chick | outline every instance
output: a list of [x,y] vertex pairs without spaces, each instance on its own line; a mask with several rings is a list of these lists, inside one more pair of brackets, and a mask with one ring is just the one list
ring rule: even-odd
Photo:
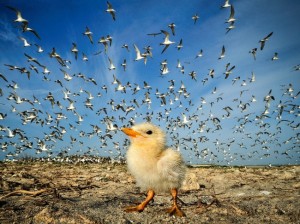
[[173,204],[171,208],[166,211],[171,215],[185,216],[184,212],[178,207],[177,200],[177,191],[181,185],[185,175],[185,166],[180,153],[171,149],[166,146],[166,137],[164,132],[159,127],[149,123],[143,123],[134,126],[131,128],[123,128],[122,131],[129,136],[131,143],[126,155],[128,169],[135,178],[138,186],[143,190],[147,191],[147,198],[137,206],[131,206],[126,208],[125,211],[130,212],[135,211],[142,212],[147,205],[153,198],[156,192],[165,192],[170,191],[173,198]]

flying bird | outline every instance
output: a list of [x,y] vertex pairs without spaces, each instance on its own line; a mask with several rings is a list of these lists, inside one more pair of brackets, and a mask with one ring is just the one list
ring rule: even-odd
[[225,79],[227,79],[232,72],[232,71],[235,67],[236,66],[232,66],[229,70],[226,70],[224,74],[225,74]]
[[273,32],[270,33],[265,37],[259,41],[260,45],[261,43],[260,50],[263,50],[265,45],[265,42],[272,36]]
[[194,24],[196,24],[196,23],[199,18],[198,14],[194,14],[196,15],[192,16],[193,21],[194,19]]
[[37,59],[32,57],[25,53],[23,54],[28,58],[28,62],[33,62],[42,67],[42,66]]
[[221,52],[219,59],[218,57],[219,60],[225,57],[225,46],[223,45]]
[[103,36],[99,39],[98,43],[100,43],[104,45],[105,52],[106,54],[109,46],[108,43],[109,41],[111,44],[111,39],[112,38],[108,39]]
[[152,48],[149,44],[148,46],[143,48],[144,50],[145,48],[145,52],[141,55],[144,56],[146,58],[148,56],[150,56],[152,59],[153,55],[152,52]]
[[147,35],[155,37],[158,35],[163,34],[161,32],[157,32],[155,33],[151,33],[147,34]]
[[147,198],[137,206],[130,206],[125,209],[126,212],[142,212],[147,205],[153,198],[156,192],[165,192],[170,191],[173,199],[173,205],[168,211],[169,215],[185,216],[184,212],[179,207],[177,203],[177,198],[178,188],[180,187],[185,175],[185,165],[179,152],[171,149],[166,146],[166,137],[164,132],[159,127],[149,123],[142,123],[129,128],[123,128],[122,130],[130,139],[131,143],[127,152],[126,158],[129,171],[130,171],[135,178],[138,186],[147,191]]
[[161,69],[160,68],[161,72],[161,75],[165,75],[169,73],[170,71],[168,69],[167,65],[163,65]]
[[115,70],[116,68],[113,63],[112,59],[108,57],[108,58],[110,65],[108,69],[111,70]]
[[37,32],[33,29],[29,27],[28,28],[28,23],[23,23],[22,25],[22,29],[23,33],[26,32],[30,32],[34,34],[38,39],[41,39]]
[[28,47],[32,45],[25,39],[26,38],[20,37],[18,38],[23,41],[23,45],[24,47]]
[[114,21],[116,20],[115,16],[115,12],[116,12],[113,8],[111,4],[111,2],[110,4],[107,0],[107,7],[106,12],[110,13]]
[[167,26],[171,29],[173,35],[175,36],[175,25],[176,27],[175,23],[172,23]]
[[214,78],[215,72],[215,70],[213,69],[209,69],[209,74],[208,75],[212,78]]
[[232,21],[231,23],[230,21],[230,25],[225,29],[227,30],[225,34],[226,34],[230,31],[235,28],[234,22],[236,21]]
[[296,71],[300,71],[300,64],[293,66],[293,70]]
[[108,36],[107,34],[106,39],[109,43],[109,47],[110,46],[112,45],[112,41],[113,39],[109,34]]
[[35,45],[37,48],[37,52],[40,53],[44,52],[44,51],[41,46],[40,46],[36,44]]
[[126,59],[124,59],[122,64],[121,65],[123,68],[125,72],[126,70],[126,65],[127,67]]
[[254,48],[250,51],[248,52],[251,53],[253,55],[254,59],[255,60],[256,60],[256,56],[257,48]]
[[221,9],[226,8],[231,6],[229,2],[229,0],[225,0],[224,4],[221,6]]
[[136,59],[135,57],[134,61],[138,61],[139,60],[144,59],[144,56],[142,56],[138,47],[134,44],[133,43],[136,54]]
[[123,44],[122,48],[125,48],[129,53],[129,46],[127,44]]
[[195,59],[199,58],[197,57],[202,57],[203,55],[203,50],[201,49],[196,56]]
[[79,51],[76,44],[74,43],[71,44],[73,45],[71,51],[73,53],[74,53],[75,57],[76,61],[78,57],[78,51]]
[[227,21],[225,22],[227,23],[231,23],[235,21],[236,19],[234,17],[235,11],[233,5],[229,6],[231,7],[230,15]]
[[165,46],[162,52],[160,53],[164,53],[165,51],[170,45],[176,43],[174,42],[169,40],[169,36],[170,36],[168,32],[163,30],[160,31],[165,35],[165,37],[164,42],[160,43],[160,45],[165,45]]
[[275,52],[274,55],[271,60],[274,61],[274,60],[278,60],[279,59],[278,54],[279,53]]
[[89,39],[92,44],[93,44],[92,34],[93,34],[87,26],[86,25],[86,29],[84,33],[82,34],[85,35],[89,38]]
[[180,41],[178,45],[177,46],[178,52],[183,46],[183,42],[182,44],[183,40],[181,38]]
[[83,53],[82,54],[82,60],[84,61],[88,61],[88,57]]
[[9,6],[5,6],[8,8],[12,10],[16,13],[17,17],[14,21],[15,22],[23,23],[24,24],[28,24],[28,20],[24,19],[21,14],[21,12],[17,9]]
[[256,77],[254,72],[252,72],[250,80],[250,84],[251,83],[256,81]]

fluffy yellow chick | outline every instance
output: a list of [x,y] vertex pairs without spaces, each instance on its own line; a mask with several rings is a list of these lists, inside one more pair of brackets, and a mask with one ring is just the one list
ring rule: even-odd
[[180,187],[185,175],[185,166],[180,153],[171,149],[166,146],[166,139],[165,134],[159,127],[149,123],[142,123],[129,128],[123,128],[122,131],[130,137],[131,143],[126,156],[128,168],[129,170],[135,178],[138,186],[143,190],[148,190],[147,197],[143,202],[136,206],[127,207],[125,211],[130,212],[137,211],[142,212],[146,206],[152,199],[156,192],[165,192],[170,191],[173,198],[173,205],[168,211],[169,215],[185,216],[184,212],[177,206],[177,189]]

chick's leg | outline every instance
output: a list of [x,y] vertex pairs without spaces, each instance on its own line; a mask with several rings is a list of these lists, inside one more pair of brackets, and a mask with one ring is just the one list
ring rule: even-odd
[[126,212],[133,212],[135,211],[142,212],[147,205],[153,198],[155,194],[155,192],[154,191],[150,189],[147,194],[147,196],[145,200],[138,205],[136,206],[130,206],[126,208],[125,209]]
[[166,211],[171,215],[175,215],[181,217],[185,216],[185,213],[178,207],[177,200],[177,189],[172,189],[171,192],[173,199],[173,204],[171,208]]

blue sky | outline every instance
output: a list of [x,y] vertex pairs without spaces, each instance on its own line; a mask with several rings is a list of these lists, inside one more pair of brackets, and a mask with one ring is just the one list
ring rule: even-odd
[[[27,155],[36,156],[55,156],[59,153],[66,151],[70,154],[81,154],[88,153],[117,158],[125,154],[128,143],[122,131],[108,131],[106,124],[108,119],[119,128],[130,125],[130,121],[137,123],[145,121],[147,115],[152,114],[152,122],[162,127],[168,134],[168,145],[181,151],[187,163],[239,164],[299,164],[299,111],[300,71],[293,68],[300,64],[300,32],[298,26],[300,5],[298,1],[251,1],[230,1],[235,11],[235,28],[226,34],[227,21],[231,8],[220,9],[224,1],[176,1],[110,1],[116,12],[116,22],[107,11],[106,1],[40,1],[0,1],[1,10],[0,19],[0,73],[5,76],[8,82],[1,79],[0,84],[3,94],[0,98],[1,113],[8,116],[1,120],[1,145],[0,158],[19,158]],[[17,14],[6,5],[17,8],[29,22],[28,26],[36,31],[42,39],[38,39],[32,32],[22,32],[20,23],[14,22]],[[144,53],[144,47],[151,46],[153,57],[148,56],[146,66],[142,60],[134,61],[136,55],[133,43]],[[170,33],[170,40],[174,42],[162,55],[164,35],[151,36],[146,34],[161,32],[162,29]],[[36,120],[22,124],[21,112],[34,110],[32,108],[38,109]],[[68,67],[61,66],[55,58],[50,58],[49,54],[54,46],[61,59],[69,60]],[[26,102],[18,104],[8,96],[15,94],[32,102],[35,96],[40,102],[33,105]],[[44,76],[42,67],[32,62],[28,62],[24,53],[38,59],[39,63],[46,66],[51,72]],[[30,80],[17,69],[11,71],[5,64],[28,68],[31,75]],[[97,41],[108,35],[112,36],[112,43],[105,54],[104,46]],[[18,134],[9,138],[7,129],[21,129],[27,140],[21,140]],[[67,90],[71,91],[69,97],[74,103],[76,112],[67,110],[70,103],[63,95]],[[61,103],[61,108],[56,105],[52,106],[46,98],[49,92]],[[270,91],[274,99],[269,102],[267,117],[262,116],[267,105],[264,99]],[[126,87],[126,93],[116,90],[117,84],[113,84],[114,76]],[[161,63],[167,59],[168,74],[160,75]],[[92,32],[93,45],[83,33],[87,25]],[[227,63],[235,67],[226,80],[224,74]],[[272,32],[273,33],[261,51],[259,41]],[[79,52],[77,61],[71,51],[72,43],[76,43]],[[89,97],[88,93],[92,94],[93,110],[86,108],[85,103]],[[96,81],[97,85],[76,76],[80,73]],[[40,150],[39,141],[44,141],[48,150],[37,154]],[[62,113],[67,117],[56,124],[56,113]],[[66,128],[67,133],[61,133],[61,140],[50,135],[53,131],[57,134]],[[64,80],[62,69],[74,77],[69,81]],[[142,103],[148,91],[152,104]],[[25,47],[19,37],[23,37],[33,46]],[[167,26],[175,22],[175,37]],[[118,106],[135,108],[126,114]],[[109,58],[113,60],[116,70],[109,70]],[[101,129],[101,133],[95,134],[91,125],[96,125]],[[249,51],[258,47],[255,61]],[[218,60],[223,45],[225,49],[225,57]],[[15,90],[8,86],[14,82],[18,83],[19,88]],[[41,45],[45,52],[38,53],[35,44]],[[55,120],[46,125],[47,113]],[[176,67],[179,60],[184,69],[184,74]],[[128,64],[125,72],[121,65],[125,58]],[[176,50],[181,38],[183,42],[183,49]],[[216,72],[213,79],[208,74],[211,68]],[[160,95],[166,98],[166,105],[161,105]],[[200,16],[196,23],[191,19],[196,13]],[[231,107],[230,116],[226,116],[225,107]],[[31,64],[36,66],[39,73],[29,69]],[[280,105],[284,108],[280,119],[278,116]],[[189,75],[192,71],[196,72],[196,81]],[[153,89],[143,88],[145,80]],[[271,60],[276,51],[278,54],[279,60]],[[256,78],[255,82],[249,82],[253,72]],[[195,58],[202,48],[204,56]],[[107,115],[102,111],[97,113],[100,108],[107,108]],[[185,87],[186,93],[180,93],[182,83]],[[88,57],[88,61],[82,61],[82,53]],[[135,86],[141,87],[137,93],[133,94]],[[125,44],[129,45],[129,52],[121,46]],[[184,115],[187,116],[188,123],[183,125]],[[83,117],[83,121],[78,123],[78,114]],[[63,87],[58,84],[55,80],[61,80]],[[33,144],[31,149],[23,145]],[[103,90],[102,86],[107,86],[107,92]],[[254,95],[257,102],[251,102]],[[169,88],[173,79],[174,87]],[[135,98],[139,106],[132,102]],[[77,139],[71,143],[71,137]],[[114,108],[109,104],[114,101]]]

